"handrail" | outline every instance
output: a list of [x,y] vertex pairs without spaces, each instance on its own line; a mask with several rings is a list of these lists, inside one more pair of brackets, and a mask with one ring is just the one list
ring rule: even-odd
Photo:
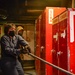
[[29,55],[40,60],[45,63],[57,69],[70,75],[75,75],[75,74],[68,71],[55,65],[39,57],[33,54],[28,52],[28,56]]

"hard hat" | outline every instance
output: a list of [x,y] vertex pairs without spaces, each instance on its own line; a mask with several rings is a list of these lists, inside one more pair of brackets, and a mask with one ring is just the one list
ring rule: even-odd
[[17,31],[23,30],[23,27],[22,26],[18,26],[17,29]]

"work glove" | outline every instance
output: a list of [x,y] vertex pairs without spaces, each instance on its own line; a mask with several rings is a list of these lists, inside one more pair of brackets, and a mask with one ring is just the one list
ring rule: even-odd
[[31,53],[31,48],[27,45],[26,44],[25,49],[27,52],[27,53]]
[[21,54],[26,54],[28,52],[26,51],[24,46],[21,46],[20,48]]
[[26,46],[22,46],[21,49],[21,53],[25,54],[29,53],[27,54],[31,53],[31,49],[27,44]]

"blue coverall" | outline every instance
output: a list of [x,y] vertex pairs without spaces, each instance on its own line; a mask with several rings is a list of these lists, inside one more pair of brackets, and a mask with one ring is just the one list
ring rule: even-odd
[[19,47],[20,45],[25,46],[28,44],[21,36],[17,35],[16,35],[11,39],[9,36],[5,35],[1,37],[1,68],[4,75],[24,75],[24,72],[22,68],[21,64],[18,59],[18,57],[21,52],[20,48]]

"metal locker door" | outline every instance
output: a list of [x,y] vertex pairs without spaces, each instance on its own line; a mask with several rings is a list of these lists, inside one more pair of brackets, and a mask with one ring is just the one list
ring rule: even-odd
[[[65,12],[60,15],[59,16],[59,51],[57,52],[58,60],[58,66],[66,70],[68,70],[67,64],[68,60],[67,53],[67,12]],[[68,75],[63,72],[59,71],[58,71],[58,75]]]
[[[45,20],[46,22],[45,18],[45,14],[44,11],[41,17],[41,21],[40,30],[40,55],[42,56],[39,56],[43,59],[45,59],[45,52],[46,54],[45,45],[45,38],[46,40],[45,31],[45,24],[46,26]],[[40,66],[41,65],[40,67],[41,71],[41,75],[45,75],[46,71],[45,72],[46,67],[45,69],[45,62],[44,64],[41,60],[40,64],[41,62]]]
[[[53,37],[52,35],[52,42],[53,40],[52,47],[52,63],[57,66],[58,66],[58,59],[57,55],[58,49],[58,44],[59,40],[58,36],[59,28],[58,17],[54,18],[53,20],[52,33]],[[58,75],[58,70],[54,68],[52,68],[52,72],[53,70],[52,75]]]
[[[39,57],[40,57],[40,19],[39,17],[36,21],[36,48],[35,55]],[[40,60],[36,59],[35,60],[35,65],[36,73],[39,75],[40,75],[40,70],[41,72],[40,67]]]
[[68,70],[71,71],[73,73],[75,73],[75,13],[75,9],[73,9],[74,11],[70,10],[72,11],[69,11],[69,15],[68,22],[69,22],[68,25],[68,65],[69,63]]

